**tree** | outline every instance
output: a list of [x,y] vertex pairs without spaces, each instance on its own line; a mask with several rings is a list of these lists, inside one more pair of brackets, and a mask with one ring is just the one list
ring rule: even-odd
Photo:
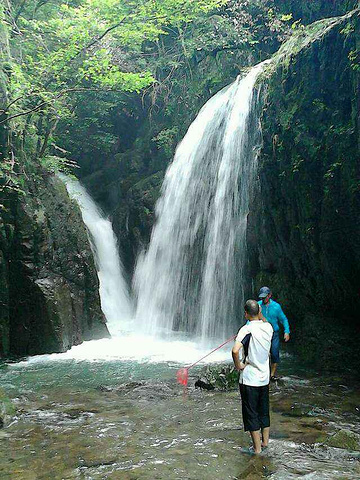
[[[166,28],[171,25],[178,28],[187,24],[221,6],[225,0],[25,0],[2,0],[2,23],[9,40],[9,51],[1,50],[2,72],[6,77],[7,103],[1,108],[0,127],[7,130],[7,145],[3,152],[7,161],[11,150],[13,158],[22,157],[23,161],[37,162],[46,155],[59,121],[74,114],[79,95],[83,100],[85,92],[114,92],[120,96],[127,92],[140,92],[156,81],[143,54],[142,48],[145,42],[156,42],[160,35],[167,35]],[[11,162],[12,171],[15,164]]]

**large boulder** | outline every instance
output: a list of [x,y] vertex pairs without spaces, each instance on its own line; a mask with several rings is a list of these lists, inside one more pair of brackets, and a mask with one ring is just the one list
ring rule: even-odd
[[57,177],[39,171],[27,184],[24,195],[13,191],[3,195],[1,202],[4,206],[0,213],[0,274],[1,294],[0,315],[0,355],[29,355],[64,351],[84,340],[101,338],[109,335],[101,309],[98,288],[98,280],[87,232],[82,220],[78,206],[69,199],[65,187]]

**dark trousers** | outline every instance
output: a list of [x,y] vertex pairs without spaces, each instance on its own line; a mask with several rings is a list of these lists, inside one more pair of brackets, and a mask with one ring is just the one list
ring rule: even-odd
[[245,431],[256,431],[270,426],[269,405],[269,385],[263,386],[251,386],[240,384],[240,391],[242,402],[242,412]]
[[270,352],[271,356],[271,363],[279,363],[280,359],[280,355],[279,353],[280,347],[280,343],[279,332],[274,332],[273,335],[271,343],[271,348]]

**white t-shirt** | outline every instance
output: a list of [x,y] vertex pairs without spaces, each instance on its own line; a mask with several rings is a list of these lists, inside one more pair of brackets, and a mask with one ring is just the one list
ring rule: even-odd
[[[268,384],[270,379],[269,352],[270,354],[271,341],[273,333],[273,329],[270,323],[259,320],[251,320],[248,324],[243,326],[239,331],[236,340],[248,346],[248,350],[246,360],[246,366],[240,375],[239,382],[251,386],[263,386]],[[242,362],[245,358],[244,355],[247,348],[245,347],[240,350],[240,355],[242,355]]]

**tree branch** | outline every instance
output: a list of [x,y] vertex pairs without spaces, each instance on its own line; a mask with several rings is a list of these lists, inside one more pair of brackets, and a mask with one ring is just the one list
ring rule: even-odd
[[24,112],[21,112],[17,114],[11,116],[1,121],[0,120],[0,125],[14,118],[30,114],[30,113],[35,112],[40,109],[44,106],[49,103],[49,101],[45,101],[35,107]]
[[[0,110],[0,114],[6,114],[6,113],[11,106],[23,98],[24,98],[24,95],[23,95],[19,97],[18,97],[9,103],[5,108]],[[30,91],[29,94],[31,93]]]
[[40,8],[48,3],[49,3],[50,0],[41,0],[43,1],[39,1],[36,6],[34,12],[36,13]]
[[17,12],[16,13],[14,18],[13,19],[15,26],[16,24],[16,23],[20,16],[23,10],[26,3],[26,0],[23,0],[23,1],[20,5]]
[[[94,45],[100,41],[108,34],[123,24],[127,20],[128,20],[130,16],[128,17],[124,16],[118,23],[108,28],[100,35],[93,40],[88,44],[79,50],[69,61],[69,63],[73,61],[75,59],[80,55],[89,49]],[[144,23],[153,20],[161,20],[168,17],[165,16],[167,15],[159,16],[155,16],[148,17],[140,20],[140,18],[138,22]]]
[[42,147],[38,155],[38,158],[42,158],[46,150],[48,143],[49,139],[56,128],[59,121],[59,118],[56,118],[51,127],[47,129],[44,139]]
[[97,43],[101,40],[109,33],[117,28],[123,23],[126,18],[125,16],[121,21],[105,30],[101,35],[96,38],[91,42],[78,51],[69,61],[70,62],[77,58],[80,55]]
[[92,88],[82,88],[71,88],[63,90],[50,99],[43,102],[33,108],[27,110],[23,112],[18,113],[8,117],[0,122],[0,125],[8,121],[21,116],[24,116],[37,111],[46,105],[55,100],[68,93],[85,92],[93,91],[100,92],[110,92],[126,94],[123,90],[110,89]]

